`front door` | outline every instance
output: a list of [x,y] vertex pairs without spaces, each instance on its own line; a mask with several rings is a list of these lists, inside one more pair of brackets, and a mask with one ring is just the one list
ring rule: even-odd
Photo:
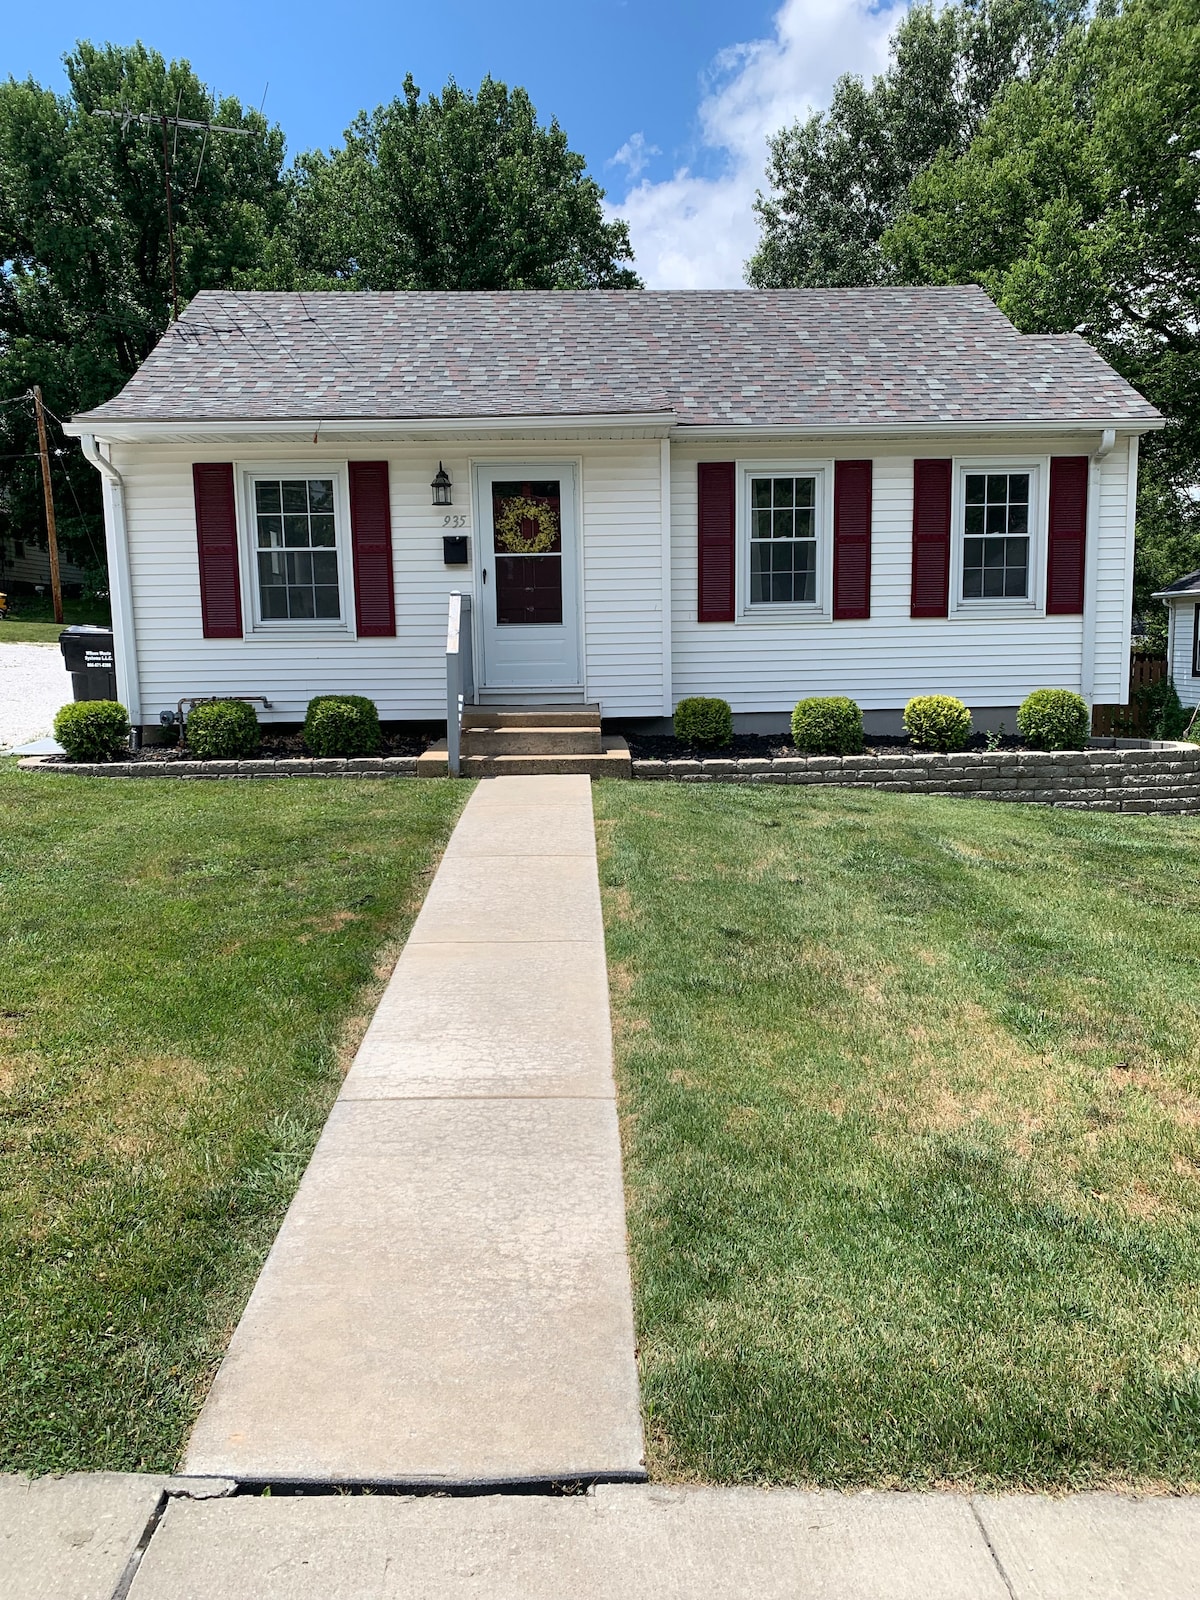
[[516,465],[479,468],[477,474],[481,619],[483,624],[481,685],[491,689],[581,688],[577,592],[577,555],[574,466]]

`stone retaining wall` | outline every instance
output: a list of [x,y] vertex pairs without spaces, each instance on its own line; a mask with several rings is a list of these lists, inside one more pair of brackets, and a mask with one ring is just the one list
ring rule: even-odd
[[965,752],[943,755],[891,750],[846,757],[816,756],[768,759],[704,759],[633,760],[633,777],[637,780],[704,782],[823,784],[871,788],[891,792],[960,796],[1116,812],[1200,813],[1200,746],[1165,742],[1136,748],[1104,748],[1048,753],[1007,750]]
[[75,764],[32,757],[19,761],[20,768],[54,774],[118,778],[237,779],[303,777],[375,778],[394,777],[414,777],[416,773],[416,756],[343,759],[298,758],[270,760],[152,761]]

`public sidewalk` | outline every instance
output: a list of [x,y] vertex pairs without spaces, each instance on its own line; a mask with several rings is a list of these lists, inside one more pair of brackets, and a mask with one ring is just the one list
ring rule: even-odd
[[583,777],[550,776],[483,781],[470,799],[226,1355],[188,1446],[183,1472],[252,1482],[463,1485],[644,1476],[604,947],[590,786]]
[[[184,1482],[101,1473],[33,1483],[0,1479],[0,1600],[469,1600],[807,1600],[1194,1600],[1200,1590],[1200,1499],[1087,1494],[1069,1497],[920,1494],[603,1485],[580,1497],[513,1494],[464,1498],[338,1495],[166,1499]],[[187,1495],[222,1494],[233,1486],[191,1481]]]

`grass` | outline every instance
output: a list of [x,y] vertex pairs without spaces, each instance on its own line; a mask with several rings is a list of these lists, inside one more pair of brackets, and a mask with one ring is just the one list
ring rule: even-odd
[[1196,1487],[1200,1479],[1200,823],[829,790],[607,783],[596,787],[642,1375],[653,1470],[659,1478],[821,1484]]
[[63,598],[64,621],[61,625],[53,620],[52,602],[49,598],[23,594],[10,596],[10,615],[0,622],[0,644],[33,643],[57,645],[64,626],[85,623],[110,626],[110,612],[106,602],[95,600],[86,601]]
[[466,793],[452,784],[301,781],[197,784],[41,778],[0,762],[0,1408],[0,1471],[170,1470],[339,1087],[339,1078]]

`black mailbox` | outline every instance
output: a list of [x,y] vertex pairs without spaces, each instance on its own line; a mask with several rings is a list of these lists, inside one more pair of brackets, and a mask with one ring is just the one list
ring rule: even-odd
[[113,700],[117,698],[113,633],[111,629],[88,625],[75,625],[61,631],[59,641],[66,668],[72,676],[74,701]]
[[467,535],[443,535],[444,564],[450,566],[460,566],[469,564],[468,543]]

